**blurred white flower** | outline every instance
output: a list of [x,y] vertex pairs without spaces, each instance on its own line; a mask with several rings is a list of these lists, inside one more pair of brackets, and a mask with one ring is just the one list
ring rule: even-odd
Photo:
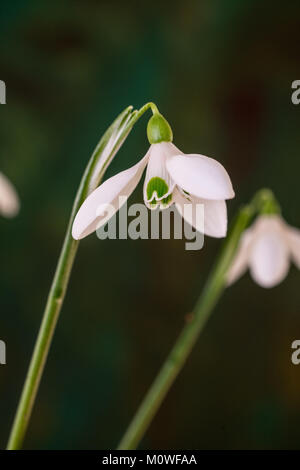
[[17,215],[20,206],[19,199],[17,193],[15,189],[11,183],[7,178],[7,177],[0,172],[0,214],[6,217],[12,217]]
[[110,178],[93,191],[83,203],[74,220],[72,234],[75,239],[81,239],[90,234],[107,222],[107,218],[97,209],[107,204],[114,206],[114,213],[118,211],[136,187],[142,176],[144,170],[147,165],[144,187],[144,202],[149,209],[164,209],[175,203],[177,209],[190,225],[197,229],[197,219],[194,215],[195,211],[183,211],[183,205],[188,204],[204,204],[204,233],[214,237],[225,237],[227,230],[227,212],[225,200],[234,197],[234,193],[229,175],[221,164],[213,159],[202,155],[194,154],[185,155],[170,141],[162,141],[157,143],[152,143],[146,155],[134,166]]
[[290,226],[284,221],[280,215],[274,214],[259,216],[253,225],[248,229],[243,234],[235,257],[227,275],[227,281],[229,285],[236,281],[249,267],[253,280],[262,287],[270,288],[280,283],[286,276],[288,272],[291,260],[300,268],[300,230]]

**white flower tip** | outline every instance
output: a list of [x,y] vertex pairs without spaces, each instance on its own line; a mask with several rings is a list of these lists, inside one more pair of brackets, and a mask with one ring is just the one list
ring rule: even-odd
[[233,199],[235,196],[235,192],[233,188],[232,183],[231,186],[229,190],[229,195],[228,199]]
[[18,199],[16,198],[14,199],[9,200],[11,201],[5,201],[5,203],[4,204],[2,200],[0,211],[3,216],[8,218],[12,218],[18,215],[18,214],[20,210],[20,204]]
[[204,224],[204,234],[211,237],[216,238],[225,238],[227,234],[227,220],[219,220],[214,222],[214,224],[208,225],[205,221]]
[[9,218],[13,218],[13,217],[17,216],[20,210],[20,205],[18,201],[15,201],[15,203],[9,207],[9,208],[4,215]]
[[0,172],[0,214],[8,218],[11,218],[17,215],[20,209],[20,205],[19,198],[15,189],[8,179]]
[[84,205],[83,207],[82,205],[75,217],[72,228],[72,235],[73,239],[78,240],[85,238],[90,233],[88,230],[89,226],[91,223],[90,217],[86,217],[84,209]]
[[95,210],[95,215],[92,219],[89,215],[87,215],[85,210],[85,206],[82,206],[79,210],[74,220],[72,228],[72,237],[76,240],[80,240],[84,238],[92,233],[98,228],[97,225],[98,220],[97,217],[97,213]]
[[251,270],[251,274],[253,279],[260,287],[268,289],[275,287],[281,283],[287,275],[287,269],[283,274],[279,276],[275,276],[272,278],[264,278],[259,276],[255,271]]
[[77,224],[76,226],[74,221],[73,225],[72,230],[72,235],[73,239],[78,240],[82,237],[80,237],[80,232],[78,230]]
[[225,238],[227,234],[227,227],[223,229],[222,228],[222,232],[220,229],[220,232],[215,234],[216,235],[211,235],[215,238]]

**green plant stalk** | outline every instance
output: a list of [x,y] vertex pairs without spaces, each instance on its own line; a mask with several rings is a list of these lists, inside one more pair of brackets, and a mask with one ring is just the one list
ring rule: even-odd
[[253,216],[255,209],[254,204],[250,204],[241,209],[224,244],[219,257],[209,277],[202,293],[196,305],[193,313],[187,321],[180,335],[141,404],[120,443],[118,447],[119,450],[128,450],[136,448],[151,423],[155,415],[176,378],[183,367],[205,324],[212,312],[215,305],[226,287],[226,274],[235,253],[240,238],[242,233],[245,229]]
[[79,243],[72,238],[72,227],[74,219],[81,205],[88,195],[99,185],[110,162],[139,118],[150,108],[154,113],[157,109],[154,103],[148,103],[139,110],[132,111],[132,107],[128,107],[118,117],[106,132],[97,146],[89,162],[81,181],[74,203],[61,252],[47,301],[42,321],[25,381],[7,446],[7,450],[15,450],[21,448],[29,422],[43,371],[66,292],[72,268],[75,258]]

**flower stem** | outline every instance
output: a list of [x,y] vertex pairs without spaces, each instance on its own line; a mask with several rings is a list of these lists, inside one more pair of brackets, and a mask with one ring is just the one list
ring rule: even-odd
[[41,325],[30,364],[14,421],[7,447],[8,450],[15,450],[21,448],[28,424],[30,419],[33,406],[37,393],[40,381],[48,354],[51,342],[67,288],[68,282],[78,246],[78,241],[72,239],[71,234],[71,224],[69,224],[51,288],[49,294]]
[[72,238],[72,225],[77,212],[85,199],[99,184],[108,165],[136,122],[151,105],[151,103],[137,111],[133,111],[131,106],[123,111],[108,129],[99,142],[88,164],[80,184],[74,203],[65,238],[48,298],[42,321],[31,360],[7,446],[8,450],[20,449],[22,445],[29,422],[41,378],[65,295],[79,242]]
[[223,248],[217,261],[209,277],[203,292],[196,305],[190,320],[188,320],[181,333],[145,397],[127,430],[118,447],[119,450],[128,450],[136,448],[150,424],[172,385],[182,368],[212,311],[218,300],[226,287],[226,274],[236,250],[241,234],[247,226],[254,213],[254,207],[250,204],[241,209],[224,244]]

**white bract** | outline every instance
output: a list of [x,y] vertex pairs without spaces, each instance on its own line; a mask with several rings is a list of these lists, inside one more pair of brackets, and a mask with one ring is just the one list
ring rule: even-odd
[[291,260],[300,268],[300,230],[290,226],[284,221],[280,215],[274,214],[259,216],[253,225],[243,233],[238,249],[237,253],[228,272],[227,278],[228,284],[231,284],[244,274],[248,267],[255,282],[261,286],[267,288],[273,287],[281,282],[286,276],[288,272]]
[[19,209],[19,199],[15,189],[8,179],[0,171],[0,214],[6,217],[13,217],[18,213]]
[[83,203],[74,220],[72,234],[75,239],[81,239],[88,235],[108,221],[103,212],[98,210],[106,205],[113,206],[115,212],[119,210],[122,205],[134,190],[141,178],[144,170],[147,165],[144,187],[144,202],[149,209],[164,209],[175,203],[177,209],[182,216],[189,214],[186,221],[197,230],[197,219],[194,215],[196,211],[183,211],[184,205],[188,204],[192,205],[199,204],[204,204],[204,233],[214,237],[225,237],[227,230],[227,212],[225,200],[234,197],[234,193],[228,173],[220,163],[213,159],[202,155],[194,154],[184,155],[172,142],[159,142],[151,145],[145,156],[134,166],[110,178],[93,191]]

